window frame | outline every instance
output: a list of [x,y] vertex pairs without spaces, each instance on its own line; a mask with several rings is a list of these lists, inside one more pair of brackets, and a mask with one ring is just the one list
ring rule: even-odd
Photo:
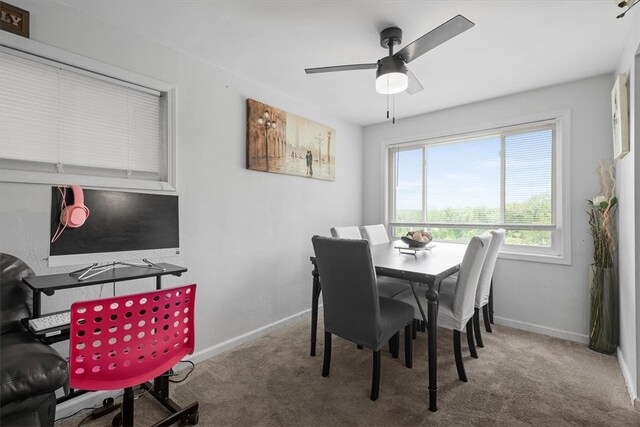
[[[383,207],[384,220],[392,234],[393,227],[415,227],[482,228],[491,229],[502,227],[503,224],[438,224],[414,222],[410,223],[399,223],[392,221],[394,205],[394,190],[391,186],[393,169],[393,150],[439,144],[455,140],[475,138],[506,130],[519,132],[529,126],[545,123],[555,123],[555,163],[552,168],[552,179],[555,184],[553,197],[556,209],[556,224],[552,231],[552,244],[550,248],[516,245],[503,245],[499,257],[507,259],[567,265],[571,265],[571,205],[569,197],[570,171],[569,153],[570,145],[570,109],[563,109],[507,119],[479,126],[416,135],[411,137],[390,139],[382,141],[383,197]],[[518,229],[545,229],[550,226],[534,226],[523,226]],[[504,168],[504,156],[501,156],[501,168]],[[427,169],[423,166],[423,180]],[[426,149],[422,160],[426,162]],[[423,207],[426,202],[423,197]]]
[[176,89],[174,85],[145,76],[31,40],[5,33],[0,42],[0,50],[8,54],[69,70],[75,73],[86,75],[125,87],[132,87],[138,90],[161,92],[163,99],[160,120],[163,126],[161,154],[161,180],[149,180],[112,176],[98,168],[80,167],[81,171],[94,172],[89,174],[53,172],[44,164],[40,170],[20,169],[17,161],[15,169],[0,168],[0,182],[61,185],[76,184],[94,187],[140,190],[176,191],[176,144],[175,115]]

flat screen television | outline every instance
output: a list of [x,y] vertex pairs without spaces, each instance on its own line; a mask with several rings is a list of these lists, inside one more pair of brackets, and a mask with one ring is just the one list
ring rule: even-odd
[[[174,256],[179,255],[179,204],[177,195],[152,194],[131,192],[84,189],[84,203],[91,211],[83,225],[78,228],[66,228],[55,242],[51,242],[60,222],[62,196],[57,186],[51,189],[51,210],[49,256],[48,262],[49,266],[120,262]],[[67,206],[73,203],[73,195],[71,190],[67,188],[66,195]]]

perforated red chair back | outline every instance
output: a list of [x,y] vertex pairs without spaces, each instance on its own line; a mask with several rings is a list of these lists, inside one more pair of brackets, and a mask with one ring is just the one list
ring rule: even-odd
[[177,364],[184,356],[194,351],[194,311],[196,284],[144,293],[74,303],[71,307],[70,326],[70,387],[84,390],[112,390],[135,386],[157,377]]

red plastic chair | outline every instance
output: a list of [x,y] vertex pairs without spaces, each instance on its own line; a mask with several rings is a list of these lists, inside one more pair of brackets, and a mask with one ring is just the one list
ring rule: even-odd
[[[144,293],[74,303],[71,307],[70,342],[70,386],[76,389],[89,390],[104,390],[125,389],[121,413],[121,420],[124,426],[133,426],[133,387],[162,375],[178,363],[186,355],[194,352],[194,309],[196,284]],[[162,425],[180,420],[196,424],[198,416],[198,402],[176,412],[157,425]]]

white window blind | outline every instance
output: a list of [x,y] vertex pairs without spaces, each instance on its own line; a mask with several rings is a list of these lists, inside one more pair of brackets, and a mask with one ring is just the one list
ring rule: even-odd
[[0,159],[57,166],[57,171],[61,173],[67,166],[74,167],[75,173],[106,175],[110,170],[123,176],[141,179],[158,180],[162,179],[163,139],[162,134],[161,93],[104,78],[98,75],[93,76],[86,72],[75,72],[69,67],[59,67],[0,52]]

